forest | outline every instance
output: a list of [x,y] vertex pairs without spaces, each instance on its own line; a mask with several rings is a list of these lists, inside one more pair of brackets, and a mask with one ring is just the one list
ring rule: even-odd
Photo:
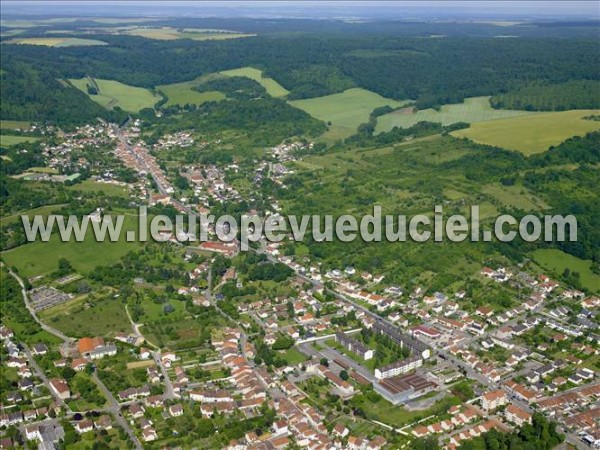
[[554,84],[534,84],[506,93],[493,96],[490,101],[493,107],[499,109],[512,109],[534,111],[557,111],[573,109],[600,109],[600,80],[572,80],[564,83]]
[[[437,107],[443,104],[460,102],[466,97],[496,95],[496,106],[535,109],[589,107],[590,99],[585,94],[590,80],[597,81],[597,68],[600,63],[596,39],[583,37],[502,39],[479,36],[433,39],[384,33],[380,35],[337,33],[334,25],[324,25],[320,32],[266,33],[252,38],[217,41],[194,41],[190,40],[158,41],[134,36],[96,35],[108,46],[63,48],[22,45],[5,45],[0,59],[2,66],[3,103],[0,117],[13,119],[24,118],[60,123],[82,122],[97,117],[122,119],[123,111],[104,111],[82,93],[63,84],[58,80],[88,76],[119,81],[131,85],[154,89],[157,85],[187,81],[202,75],[247,66],[256,67],[290,91],[289,99],[309,98],[339,92],[354,86],[366,88],[388,98],[415,101],[418,108]],[[529,104],[526,100],[531,89],[550,89],[570,81],[559,102],[547,105]]]

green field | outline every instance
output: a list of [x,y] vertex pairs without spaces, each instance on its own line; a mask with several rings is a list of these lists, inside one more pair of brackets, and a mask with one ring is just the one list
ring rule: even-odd
[[340,93],[309,99],[290,101],[291,105],[305,111],[309,114],[316,118],[327,122],[331,122],[332,130],[338,138],[346,137],[355,133],[358,126],[363,123],[368,122],[370,114],[375,108],[388,105],[394,108],[401,106],[407,102],[398,101],[385,98],[373,92],[360,88],[352,88]]
[[47,274],[57,270],[57,262],[59,258],[63,257],[70,261],[75,270],[83,274],[93,270],[96,266],[114,263],[131,250],[138,248],[143,244],[136,242],[125,242],[125,230],[137,230],[137,220],[133,215],[125,216],[119,242],[96,242],[93,235],[89,230],[83,242],[75,242],[72,238],[71,242],[61,242],[57,233],[53,234],[48,242],[32,242],[1,253],[3,259],[11,266],[15,265],[23,276],[28,277]]
[[27,128],[31,125],[30,122],[26,121],[3,120],[0,120],[0,129],[4,130],[5,129],[23,129]]
[[287,90],[276,81],[270,78],[264,76],[260,70],[250,67],[243,67],[245,68],[234,69],[221,72],[220,73],[227,76],[241,76],[249,78],[259,83],[266,89],[268,94],[274,97],[282,97],[287,95],[290,92]]
[[123,303],[118,299],[107,299],[105,300],[95,301],[91,306],[85,304],[85,301],[79,301],[71,302],[67,305],[61,305],[44,311],[40,313],[41,318],[47,323],[68,335],[74,337],[93,336],[109,336],[113,333],[118,332],[131,332],[131,325],[125,312]]
[[482,187],[482,192],[491,196],[498,200],[501,204],[512,207],[528,211],[534,211],[546,209],[548,206],[544,201],[535,196],[524,186],[504,186],[499,183],[497,184],[489,184]]
[[190,81],[165,85],[158,85],[156,89],[161,91],[168,97],[168,101],[164,106],[169,107],[175,105],[193,104],[200,105],[208,101],[218,101],[225,99],[225,95],[218,91],[200,92],[193,90],[192,88],[199,85],[203,82],[209,80],[211,76],[202,76]]
[[19,213],[4,217],[1,218],[0,223],[4,226],[14,222],[21,222],[21,215],[27,215],[30,219],[37,215],[41,215],[45,217],[48,215],[53,213],[66,205],[67,204],[59,204],[57,205],[47,205],[29,210],[19,212]]
[[99,95],[89,95],[87,91],[87,85],[93,81],[89,78],[85,77],[81,79],[70,79],[69,81],[77,88],[88,95],[92,100],[106,108],[110,109],[119,106],[124,110],[130,112],[137,112],[143,108],[151,108],[160,100],[159,96],[146,89],[128,85],[113,80],[97,79],[93,79],[99,87]]
[[282,358],[286,361],[288,365],[296,365],[305,362],[307,359],[306,355],[305,355],[295,348],[293,347],[285,351],[281,351],[277,352],[277,355]]
[[24,142],[36,142],[39,138],[28,136],[22,136],[6,135],[2,134],[0,137],[0,146],[6,147],[9,146],[20,144]]
[[357,404],[365,412],[366,418],[379,421],[395,427],[400,427],[411,422],[430,415],[445,413],[451,406],[460,404],[460,400],[454,396],[447,396],[439,400],[429,408],[421,411],[410,411],[402,406],[393,406],[386,401],[380,398],[376,402],[361,396],[356,399],[351,400],[351,404]]
[[22,38],[14,39],[5,42],[8,44],[31,45],[57,47],[89,46],[100,46],[109,45],[105,42],[92,39],[88,39],[64,37],[58,37],[54,38]]
[[75,190],[80,191],[86,193],[96,193],[102,192],[106,195],[116,197],[126,197],[129,193],[128,187],[111,184],[95,182],[95,181],[89,179],[77,184],[65,187],[69,190]]
[[472,124],[470,128],[456,131],[451,134],[456,137],[464,137],[483,144],[497,146],[512,150],[517,150],[527,155],[546,151],[551,146],[555,146],[574,136],[581,136],[593,131],[600,130],[600,122],[583,119],[584,117],[600,113],[600,110],[572,110],[560,112],[539,113],[525,117],[517,117]]
[[443,125],[448,125],[459,122],[475,123],[511,117],[535,114],[527,111],[507,110],[492,109],[489,102],[489,97],[475,97],[466,99],[462,104],[451,104],[442,106],[439,111],[432,109],[426,109],[415,112],[409,109],[396,111],[380,116],[377,123],[376,132],[383,132],[390,131],[393,127],[408,128],[422,121],[441,123]]
[[532,255],[533,260],[542,267],[553,272],[559,277],[567,267],[572,272],[579,272],[582,287],[596,293],[600,292],[600,275],[596,274],[592,271],[592,261],[583,260],[560,250],[554,249],[541,249],[533,252]]

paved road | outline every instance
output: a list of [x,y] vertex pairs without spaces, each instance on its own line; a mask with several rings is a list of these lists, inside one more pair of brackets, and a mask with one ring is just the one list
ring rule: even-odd
[[65,342],[70,342],[74,340],[68,337],[58,330],[49,326],[40,320],[37,315],[35,309],[31,306],[28,295],[25,285],[22,279],[6,265],[0,261],[0,265],[7,268],[10,275],[18,282],[21,287],[21,290],[25,305],[33,319],[39,324],[42,329],[55,336]]
[[157,350],[161,350],[158,346],[151,342],[146,339],[139,329],[139,327],[143,325],[144,324],[139,324],[134,322],[132,318],[128,309],[128,305],[126,303],[125,308],[125,310],[128,318],[132,326],[133,331],[137,338],[143,340],[145,344]]
[[[482,384],[490,389],[497,389],[503,387],[499,384],[493,382],[457,358],[442,349],[432,347],[433,353],[443,357],[455,366],[463,368],[466,372],[467,376],[478,381]],[[395,327],[393,323],[382,317],[377,314],[373,313],[362,305],[332,289],[324,288],[336,297],[352,304],[358,309],[373,317],[378,320],[381,320]],[[227,314],[219,308],[217,302],[212,301],[211,291],[210,287],[207,293],[207,297],[216,308],[219,313],[230,320],[235,321]],[[172,200],[172,203],[184,211],[195,216],[196,212],[185,206],[176,200]],[[117,129],[117,136],[130,151],[134,153],[131,147],[122,134],[122,129]],[[148,168],[149,172],[155,181],[159,191],[164,194],[166,191],[154,173]],[[531,412],[533,410],[524,402],[514,399],[512,402],[527,411]],[[301,274],[295,272],[297,276],[313,285],[321,284]],[[272,262],[279,262],[277,259],[261,250],[255,250],[251,248],[250,251],[266,254],[268,260]],[[242,353],[244,352],[245,344],[247,338],[242,329]],[[416,339],[430,347],[430,344],[424,340],[416,337]],[[570,443],[573,439],[574,435],[570,434],[566,436]],[[576,438],[577,446],[581,445],[580,441]],[[209,286],[211,281],[209,278]]]
[[175,397],[174,389],[166,368],[162,361],[160,350],[151,352],[155,362],[160,369],[162,373],[166,390],[163,398],[170,399],[174,399]]
[[21,343],[23,347],[24,352],[27,358],[29,363],[38,377],[40,378],[51,394],[62,407],[70,414],[71,410],[64,400],[53,391],[50,387],[49,381],[47,377],[43,371],[37,363],[31,352],[29,348],[25,343]]
[[108,410],[113,414],[119,424],[125,431],[128,435],[130,439],[134,444],[136,449],[143,450],[143,448],[140,442],[129,425],[129,424],[122,415],[119,404],[118,403],[113,395],[107,388],[98,376],[96,371],[92,375],[93,379],[103,394],[109,402]]

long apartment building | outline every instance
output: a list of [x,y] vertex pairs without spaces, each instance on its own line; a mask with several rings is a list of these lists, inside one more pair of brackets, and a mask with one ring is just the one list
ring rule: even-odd
[[419,356],[424,359],[428,359],[431,355],[430,349],[424,344],[408,335],[401,332],[393,326],[381,320],[376,320],[372,327],[373,331],[380,334],[385,335],[391,339],[394,342],[402,347],[406,346],[410,349],[412,353]]
[[374,358],[374,351],[362,343],[354,339],[346,334],[342,332],[337,332],[335,338],[338,343],[348,350],[353,352],[359,355],[362,359],[367,360]]
[[423,358],[419,355],[414,355],[410,357],[379,368],[375,368],[375,377],[380,380],[397,376],[403,374],[407,373],[423,365]]

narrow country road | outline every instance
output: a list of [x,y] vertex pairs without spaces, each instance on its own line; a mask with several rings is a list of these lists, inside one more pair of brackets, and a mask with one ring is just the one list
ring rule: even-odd
[[0,265],[7,268],[9,273],[19,284],[21,288],[24,301],[25,305],[33,319],[39,324],[42,329],[55,336],[65,342],[70,342],[74,340],[68,337],[58,330],[49,326],[40,320],[37,315],[34,309],[30,304],[28,294],[23,281],[20,277],[7,266],[2,262],[0,262]]
[[122,415],[119,404],[118,403],[113,395],[104,384],[98,376],[97,372],[93,371],[92,377],[104,396],[106,397],[109,403],[107,410],[112,413],[119,424],[125,431],[128,435],[130,439],[134,444],[136,449],[143,450],[143,447],[126,420]]
[[47,377],[35,360],[28,346],[24,343],[22,343],[23,349],[25,353],[29,363],[38,377],[42,380],[43,384],[47,387],[51,394],[61,406],[65,408],[68,413],[71,413],[71,410],[64,400],[53,391],[50,387],[49,381]]

